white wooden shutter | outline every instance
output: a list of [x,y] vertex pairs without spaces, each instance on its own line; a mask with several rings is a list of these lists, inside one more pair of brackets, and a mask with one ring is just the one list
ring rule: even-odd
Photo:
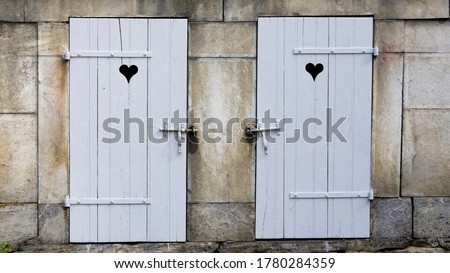
[[[294,123],[287,123],[281,132],[273,130],[266,132],[275,139],[275,143],[268,143],[266,152],[263,141],[258,141],[257,148],[256,225],[256,238],[336,238],[369,237],[370,200],[371,194],[370,183],[372,54],[376,51],[373,47],[373,18],[299,17],[295,18],[259,18],[258,23],[258,64],[257,117],[260,121],[267,110],[271,110],[271,117],[281,120],[292,117]],[[330,127],[342,117],[346,118],[338,128],[347,141],[342,143],[335,135],[327,142],[327,119],[330,114]],[[322,124],[309,124],[309,138],[322,137],[317,143],[307,142],[304,137],[303,122],[310,118],[317,118]],[[310,63],[314,65],[321,64],[324,69],[314,78],[305,68]],[[290,142],[296,128],[300,129],[302,137],[294,143]]]
[[[65,201],[70,207],[70,242],[185,241],[186,211],[186,145],[179,154],[177,140],[169,133],[168,142],[154,143],[147,140],[147,131],[158,139],[162,138],[163,118],[172,118],[177,109],[182,117],[186,117],[187,93],[187,20],[181,19],[70,18],[70,51],[65,55],[70,58],[70,197]],[[144,121],[145,141],[139,141],[139,125],[131,123],[129,144],[124,139],[124,109],[129,109],[129,116]],[[104,143],[103,138],[113,138],[114,134],[103,129],[103,122],[109,118],[120,118],[120,124],[109,125],[122,133],[118,143]],[[122,65],[137,66],[137,71],[129,80],[118,70]],[[147,122],[147,117],[154,119],[153,125]]]

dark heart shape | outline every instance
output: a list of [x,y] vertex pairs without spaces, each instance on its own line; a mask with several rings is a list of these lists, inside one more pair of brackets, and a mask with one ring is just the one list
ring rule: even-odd
[[132,65],[129,67],[126,65],[121,65],[119,69],[120,73],[124,75],[129,83],[131,78],[138,72],[138,67],[134,65]]
[[312,77],[315,82],[315,80],[318,74],[320,74],[323,70],[324,68],[322,64],[320,63],[319,63],[315,65],[311,63],[308,63],[305,67],[306,71],[311,74]]

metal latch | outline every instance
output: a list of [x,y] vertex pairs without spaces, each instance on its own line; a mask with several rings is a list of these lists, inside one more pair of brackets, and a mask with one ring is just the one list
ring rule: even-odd
[[265,152],[265,154],[268,154],[268,142],[266,137],[266,133],[269,131],[277,131],[278,135],[280,135],[281,128],[280,127],[278,119],[276,122],[276,127],[270,127],[264,128],[261,122],[256,123],[258,124],[250,123],[246,125],[245,133],[247,134],[254,135],[258,133],[261,135]]
[[193,126],[191,126],[187,128],[185,124],[181,124],[179,128],[170,128],[167,121],[164,121],[163,126],[164,127],[159,130],[163,132],[163,137],[167,137],[169,132],[175,132],[176,134],[176,138],[178,145],[178,154],[182,154],[182,144],[186,138],[185,137],[184,133],[192,132],[194,134],[198,132],[198,129]]

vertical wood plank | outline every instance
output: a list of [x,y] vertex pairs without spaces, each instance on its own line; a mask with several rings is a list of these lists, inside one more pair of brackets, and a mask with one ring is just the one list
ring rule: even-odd
[[[285,178],[285,186],[286,194],[290,192],[327,192],[327,159],[326,128],[324,124],[326,116],[328,85],[328,55],[293,55],[291,50],[295,47],[328,47],[328,18],[297,18],[290,21],[291,26],[286,34],[286,63],[286,87],[285,91],[286,117],[292,117],[294,121],[294,128],[300,129],[303,137],[295,143],[286,143]],[[327,237],[327,199],[291,199],[285,195],[285,238],[320,238]],[[310,74],[304,68],[309,63],[316,65],[320,62],[324,68],[314,81]],[[312,119],[319,124],[313,123],[308,126],[308,137],[303,126],[304,122]],[[307,137],[313,138],[322,137],[312,143],[307,141]]]
[[[283,133],[279,137],[276,132],[270,132],[270,136],[275,139],[275,143],[269,143],[268,148],[268,152],[266,155],[261,139],[258,140],[256,148],[256,178],[257,182],[256,189],[256,238],[283,238],[284,234],[283,228],[284,224],[283,209],[283,203],[285,192],[283,186],[284,177],[283,170],[284,152]],[[257,115],[258,121],[262,121],[264,114],[269,109],[271,113],[271,117],[281,120],[284,116],[284,18],[260,18],[258,21],[258,45],[257,88],[258,92],[257,99]]]
[[[125,60],[128,66],[135,65],[138,67],[138,73],[132,77],[129,86],[129,105],[131,121],[130,122],[130,148],[129,152],[130,176],[130,198],[147,198],[147,139],[146,135],[147,131],[146,125],[147,111],[147,83],[148,79],[147,66],[147,58],[134,58]],[[147,24],[148,20],[144,19],[121,19],[123,28],[128,28],[128,31],[122,31],[122,33],[129,33],[129,37],[128,41],[124,39],[124,43],[123,47],[124,51],[148,51]],[[147,241],[147,205],[133,205],[129,207],[130,211],[129,219],[130,241]],[[136,119],[140,119],[141,124]]]
[[[172,118],[175,111],[179,111],[181,117],[187,117],[187,19],[172,19],[170,22],[171,33],[169,45],[170,45],[170,78],[170,95],[171,107],[170,107]],[[186,231],[186,157],[187,152],[186,145],[186,141],[182,145],[182,153],[178,154],[178,146],[174,139],[170,138],[170,169],[169,194],[170,192],[169,208],[170,228],[169,241],[185,241]]]
[[[126,198],[130,196],[130,144],[124,143],[124,139],[122,135],[122,139],[116,143],[110,144],[111,148],[111,175],[110,179],[111,187],[111,198]],[[111,117],[117,118],[121,119],[121,126],[123,123],[124,110],[129,108],[129,85],[124,77],[119,71],[120,66],[124,63],[122,58],[111,58],[109,70],[111,91],[110,96],[110,101]],[[111,242],[129,241],[130,230],[129,227],[129,205],[117,205],[115,204],[111,206]],[[129,30],[125,27],[119,29],[121,22],[116,18],[110,19],[109,28],[110,37],[109,44],[111,51],[123,51],[124,40],[129,39]]]
[[[365,55],[348,54],[344,55],[335,55],[329,58],[334,71],[330,77],[330,106],[333,112],[332,123],[343,117],[347,118],[339,128],[348,142],[341,142],[335,136],[329,144],[329,185],[330,191],[352,191],[361,190],[368,191],[370,186],[370,141],[371,89],[372,61],[371,56]],[[329,237],[369,237],[369,218],[370,204],[368,199],[333,199],[329,201]],[[372,46],[372,18],[333,18],[330,42],[330,46],[341,47]]]
[[[96,125],[97,121],[96,110],[96,98],[97,94],[96,89],[96,59],[74,59],[70,64],[71,77],[70,86],[70,160],[71,164],[70,181],[70,195],[77,197],[96,197],[97,176],[96,175],[97,159],[96,155],[97,151],[96,143],[97,133]],[[72,207],[70,217],[71,224],[70,229],[70,242],[82,242],[97,241],[97,236],[96,226],[97,222],[97,210],[95,205],[87,205],[85,206],[76,206]],[[75,18],[71,20],[70,37],[79,37],[76,39],[71,39],[70,50],[96,50],[97,45],[96,32],[97,29],[96,22],[88,19]]]
[[[171,31],[169,19],[161,19],[157,20],[150,20],[150,24],[149,45],[153,55],[148,68],[151,74],[150,80],[149,97],[149,115],[154,121],[151,131],[154,137],[161,140],[164,135],[158,130],[164,126],[162,120],[172,117],[170,99],[170,82],[171,78],[170,71],[170,46],[168,46],[170,41]],[[149,212],[148,237],[151,241],[168,241],[170,228],[170,187],[171,171],[169,162],[173,151],[173,141],[158,143],[150,141],[148,146],[149,160],[149,175],[152,203]],[[174,135],[169,133],[168,138],[173,139]]]
[[[111,59],[109,58],[98,58],[98,126],[99,130],[98,143],[98,198],[111,198],[111,187],[110,183],[111,179],[111,144],[104,142],[104,139],[112,139],[115,135],[112,133],[104,131],[103,122],[111,117],[111,87],[109,70]],[[98,205],[98,242],[111,242],[111,206],[107,205]],[[106,51],[110,50],[109,42],[110,40],[110,35],[109,31],[110,19],[103,18],[98,20],[98,51]],[[110,127],[118,129],[118,124],[109,124]]]

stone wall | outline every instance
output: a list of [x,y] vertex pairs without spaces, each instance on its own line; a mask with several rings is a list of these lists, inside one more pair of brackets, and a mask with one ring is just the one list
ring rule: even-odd
[[[450,43],[449,0],[400,0],[394,1],[372,0],[357,1],[305,0],[126,0],[75,1],[65,0],[0,0],[0,241],[34,244],[28,251],[39,251],[40,245],[68,244],[68,210],[63,207],[63,198],[68,192],[68,65],[61,57],[62,51],[68,47],[68,17],[76,16],[189,17],[188,76],[189,107],[200,120],[213,116],[226,120],[231,117],[245,118],[255,116],[257,16],[350,15],[373,15],[375,19],[375,42],[381,53],[374,61],[372,179],[376,197],[372,204],[372,235],[370,240],[327,241],[327,249],[321,241],[254,242],[255,192],[254,148],[250,143],[212,144],[201,142],[189,149],[187,244],[174,245],[173,251],[332,251],[376,251],[393,248],[405,248],[412,244],[449,249],[450,225],[450,96],[449,89]],[[106,245],[102,251],[140,250],[157,251],[159,246],[150,244],[139,247]],[[242,134],[237,125],[226,135],[236,141]],[[68,251],[85,251],[81,245]]]

